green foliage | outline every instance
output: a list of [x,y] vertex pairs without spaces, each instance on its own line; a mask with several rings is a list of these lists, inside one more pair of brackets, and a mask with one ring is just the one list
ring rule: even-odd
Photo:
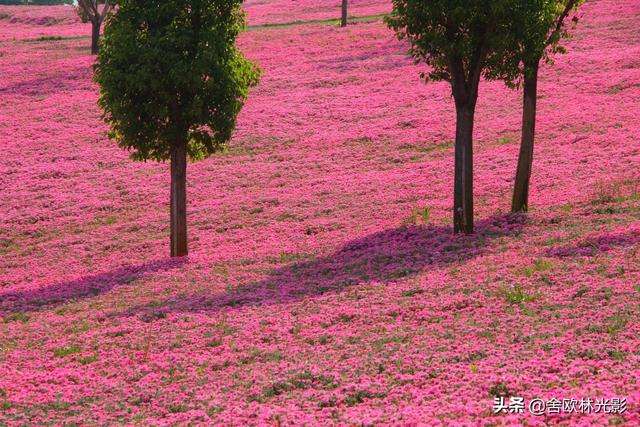
[[393,0],[393,13],[384,20],[395,32],[399,39],[408,39],[410,46],[409,52],[418,64],[422,62],[429,66],[429,71],[422,73],[422,77],[428,80],[441,80],[452,81],[452,60],[457,58],[461,62],[466,80],[470,80],[477,65],[481,65],[485,56],[489,54],[498,43],[499,37],[495,30],[500,27],[496,24],[505,19],[512,1],[506,0],[436,0],[427,2],[422,0]]
[[520,304],[535,301],[540,295],[537,293],[529,293],[524,290],[519,284],[515,286],[508,286],[500,287],[496,292],[496,296],[503,299],[506,303],[511,304]]
[[[488,58],[488,68],[487,77],[493,79],[502,79],[509,87],[520,87],[525,73],[525,64],[536,64],[541,60],[552,62],[551,55],[557,53],[565,53],[566,49],[561,44],[562,39],[569,36],[567,21],[568,15],[582,4],[585,0],[525,0],[514,2],[511,8],[511,19],[501,21],[499,31],[503,35],[498,42],[496,53]],[[572,22],[577,24],[577,18],[573,18]]]
[[407,219],[404,224],[419,225],[423,225],[428,224],[431,214],[431,210],[429,206],[422,207],[415,207],[412,211],[411,215]]
[[409,53],[418,62],[423,62],[430,67],[422,76],[428,80],[452,80],[451,58],[460,57],[467,81],[473,72],[474,62],[480,60],[484,74],[489,78],[505,80],[509,86],[519,86],[524,72],[524,62],[538,62],[541,58],[551,62],[550,54],[564,53],[565,49],[559,42],[568,35],[567,16],[585,0],[470,0],[438,0],[425,2],[421,0],[393,0],[393,13],[385,20],[400,39],[407,38],[411,46]]
[[240,8],[241,0],[119,0],[117,12],[107,16],[103,40],[95,69],[95,79],[101,88],[99,103],[103,110],[103,118],[110,127],[109,136],[130,152],[135,160],[169,160],[172,144],[186,138],[188,155],[193,160],[202,159],[221,149],[230,138],[239,112],[251,87],[257,84],[260,72],[256,66],[245,58],[235,46],[236,37],[246,24],[244,14]]
[[82,350],[79,346],[73,345],[69,346],[66,346],[53,349],[53,355],[56,357],[62,358],[73,354],[80,353]]

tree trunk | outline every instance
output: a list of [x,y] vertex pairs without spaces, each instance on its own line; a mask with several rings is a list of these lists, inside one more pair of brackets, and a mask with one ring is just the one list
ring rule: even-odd
[[341,23],[341,27],[346,27],[347,23],[347,0],[342,0],[342,8]]
[[539,65],[539,60],[531,63],[525,64],[525,70],[522,123],[521,142],[512,202],[512,212],[526,212],[528,209],[528,202],[529,188],[533,157],[536,113],[538,71]]
[[186,141],[186,135],[175,143],[171,149],[171,183],[170,212],[171,256],[175,258],[188,255],[187,240],[186,193],[186,174],[187,164]]
[[456,105],[457,114],[455,150],[454,203],[453,221],[454,223],[454,233],[458,233],[463,232],[470,235],[474,231],[473,192],[473,160],[472,139],[474,120],[474,103],[469,103],[465,105]]
[[92,22],[92,37],[91,52],[92,54],[96,54],[98,53],[99,43],[100,32],[101,22],[97,19],[93,19]]

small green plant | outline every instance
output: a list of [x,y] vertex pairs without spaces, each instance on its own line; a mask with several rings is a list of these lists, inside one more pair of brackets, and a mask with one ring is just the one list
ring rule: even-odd
[[30,316],[22,312],[16,312],[6,315],[4,318],[4,322],[7,323],[19,321],[19,322],[26,323],[30,320]]
[[56,357],[62,358],[67,356],[70,355],[80,353],[82,349],[79,346],[73,345],[69,346],[66,346],[53,349],[53,355]]
[[189,411],[189,407],[185,405],[177,404],[173,404],[175,405],[169,405],[167,408],[167,410],[171,413],[180,413]]
[[348,395],[344,400],[344,404],[347,406],[354,406],[363,403],[365,400],[375,398],[382,398],[386,397],[386,393],[376,393],[365,390],[360,390]]
[[267,361],[277,361],[281,360],[285,357],[284,356],[282,352],[278,350],[277,350],[273,352],[268,352],[263,355],[263,358]]
[[535,274],[539,272],[545,272],[550,270],[553,268],[553,264],[549,261],[544,259],[539,259],[534,261],[532,265],[520,268],[516,271],[519,275],[523,275],[527,277],[531,277]]
[[615,201],[621,198],[620,183],[612,182],[613,181],[597,180],[592,189],[591,204],[596,205],[610,203]]
[[113,215],[112,215],[105,217],[102,221],[104,225],[112,225],[116,223],[117,221],[117,217]]
[[626,360],[627,354],[626,352],[618,350],[608,350],[607,353],[609,357],[613,359],[618,361],[622,361]]
[[512,144],[516,141],[510,136],[504,136],[499,139],[498,138],[497,144],[500,145],[507,145]]
[[520,304],[535,301],[539,297],[539,293],[529,293],[524,290],[519,284],[514,286],[504,286],[498,289],[496,295],[500,298],[504,299],[505,302],[509,304]]
[[79,363],[82,365],[87,365],[97,361],[98,357],[96,354],[90,356],[78,358],[77,361]]
[[607,329],[607,334],[615,336],[618,332],[626,327],[629,319],[627,314],[617,313],[608,319],[606,330]]
[[8,253],[12,251],[17,246],[13,240],[11,239],[7,239],[4,238],[0,239],[0,255],[3,255]]
[[565,204],[560,206],[560,210],[564,212],[570,212],[573,210],[573,206],[571,203],[567,203]]
[[489,390],[489,394],[492,396],[497,397],[508,397],[513,395],[512,391],[510,390],[506,384],[502,382],[498,382],[493,385]]
[[416,288],[414,289],[410,289],[402,292],[401,295],[403,297],[411,297],[416,295],[425,293],[425,290]]
[[56,41],[63,40],[63,37],[59,36],[43,36],[35,39],[33,40],[36,41],[40,42],[43,41]]
[[293,253],[281,252],[279,258],[279,262],[282,263],[286,263],[290,262],[297,261],[307,258],[307,254],[297,253]]
[[431,215],[431,209],[427,205],[423,207],[417,207],[413,209],[411,214],[404,223],[410,225],[423,225],[428,223]]

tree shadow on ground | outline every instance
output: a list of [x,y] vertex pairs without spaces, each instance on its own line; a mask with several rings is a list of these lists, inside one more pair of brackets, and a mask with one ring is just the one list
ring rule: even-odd
[[640,242],[640,233],[636,230],[632,230],[624,233],[604,233],[597,236],[590,237],[578,243],[549,249],[546,255],[560,258],[576,256],[594,256],[599,253],[606,252],[614,248],[631,248]]
[[67,92],[80,89],[91,89],[90,83],[87,79],[87,67],[75,67],[67,69],[64,75],[58,76],[54,76],[40,77],[25,81],[18,82],[4,86],[0,86],[0,95],[38,96],[49,95],[54,93]]
[[185,263],[186,259],[171,259],[167,258],[137,265],[131,265],[114,270],[94,275],[86,276],[73,280],[54,283],[33,289],[4,292],[0,293],[0,316],[20,312],[42,310],[50,307],[85,298],[93,297],[105,293],[118,286],[127,284],[147,274],[170,270],[179,267]]
[[407,226],[381,231],[349,242],[332,254],[311,260],[299,261],[275,270],[262,280],[240,285],[232,291],[208,292],[202,291],[186,296],[178,296],[168,299],[164,303],[138,306],[124,312],[123,316],[134,316],[140,314],[143,320],[161,318],[158,314],[173,312],[213,312],[235,307],[250,305],[278,304],[329,293],[337,293],[351,286],[368,283],[390,283],[418,273],[428,268],[435,269],[468,260],[491,251],[491,241],[498,238],[518,235],[526,223],[526,216],[510,214],[490,217],[476,223],[476,233],[470,236],[453,235],[450,226]]

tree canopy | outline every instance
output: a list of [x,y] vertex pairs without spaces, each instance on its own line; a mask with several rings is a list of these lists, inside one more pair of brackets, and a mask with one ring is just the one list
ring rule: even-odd
[[107,18],[102,46],[95,69],[95,79],[101,87],[99,102],[104,111],[104,118],[110,127],[110,137],[118,142],[121,147],[132,151],[132,158],[139,160],[169,160],[172,142],[186,134],[188,156],[195,160],[205,158],[223,147],[230,138],[236,122],[236,117],[248,94],[249,88],[257,84],[260,72],[258,68],[244,57],[235,45],[236,37],[245,25],[244,14],[240,8],[241,0],[119,0],[118,11]]
[[[500,32],[501,36],[497,53],[488,58],[487,78],[503,80],[509,87],[518,87],[522,85],[525,74],[526,64],[531,65],[541,61],[552,62],[552,54],[567,52],[561,43],[563,38],[569,37],[567,22],[568,15],[585,1],[583,0],[526,0],[514,2],[511,8],[511,18],[502,22]],[[573,17],[574,23],[577,22],[577,17]]]

